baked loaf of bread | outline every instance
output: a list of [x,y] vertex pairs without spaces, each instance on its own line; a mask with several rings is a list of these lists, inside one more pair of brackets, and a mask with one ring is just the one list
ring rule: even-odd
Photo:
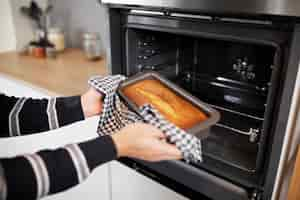
[[196,124],[207,119],[207,115],[195,106],[178,95],[160,82],[160,81],[153,79],[143,80],[132,84],[122,89],[123,94],[130,100],[139,106],[146,104],[150,104],[160,112],[165,118],[179,127],[183,129],[188,129],[192,127]]

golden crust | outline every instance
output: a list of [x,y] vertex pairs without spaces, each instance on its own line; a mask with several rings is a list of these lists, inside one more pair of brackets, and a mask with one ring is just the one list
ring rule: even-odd
[[160,112],[165,118],[179,127],[183,129],[188,129],[192,127],[196,124],[207,119],[207,115],[192,104],[176,94],[171,90],[165,86],[158,80],[142,80],[142,81],[132,84],[124,88],[122,92],[132,101],[139,106],[146,104],[150,104]]

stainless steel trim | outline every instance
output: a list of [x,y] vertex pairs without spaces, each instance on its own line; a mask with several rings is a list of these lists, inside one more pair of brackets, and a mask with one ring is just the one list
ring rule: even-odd
[[[296,154],[296,153],[298,149],[294,147],[298,145],[292,144],[292,141],[298,141],[300,136],[299,137],[300,131],[298,133],[297,130],[298,126],[297,123],[300,119],[300,112],[299,114],[300,106],[300,87],[298,87],[300,84],[300,71],[298,71],[296,80],[295,85],[296,86],[293,93],[292,101],[286,132],[285,130],[285,135],[283,144],[282,151],[280,158],[279,167],[276,176],[275,183],[272,196],[272,200],[278,199],[278,195],[283,191],[286,189],[284,185],[282,185],[282,181],[285,181],[282,179],[288,179],[288,178],[287,174],[291,171],[284,169],[288,169],[287,166],[288,164],[292,165],[292,163],[289,159],[292,154]],[[300,62],[299,64],[299,70],[300,68]]]
[[264,118],[262,118],[255,116],[243,113],[229,109],[219,106],[214,105],[212,104],[208,104],[207,102],[208,105],[214,108],[222,110],[236,114],[246,117],[247,117],[258,120],[263,121],[264,121]]
[[130,13],[133,14],[149,15],[159,15],[160,16],[165,14],[163,12],[155,11],[141,10],[130,10]]
[[153,1],[145,0],[101,0],[102,3],[122,5],[136,6],[155,7],[169,9],[175,9],[197,11],[208,13],[225,13],[237,15],[237,14],[258,15],[267,15],[290,16],[295,16],[300,17],[300,5],[299,0],[242,0],[244,1],[238,0],[187,0],[151,0]]
[[221,21],[228,22],[244,23],[253,24],[268,25],[272,25],[272,22],[270,21],[256,20],[248,19],[250,20],[246,19],[230,18],[220,18]]
[[211,16],[199,15],[188,14],[176,13],[171,13],[170,16],[175,17],[189,18],[194,19],[199,19],[208,20],[212,20],[212,17]]

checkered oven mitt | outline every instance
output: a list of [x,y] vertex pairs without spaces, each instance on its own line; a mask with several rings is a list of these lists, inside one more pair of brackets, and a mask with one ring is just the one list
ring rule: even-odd
[[90,78],[88,82],[90,86],[94,88],[105,95],[103,102],[103,106],[102,113],[100,117],[97,132],[101,136],[106,135],[110,135],[114,133],[122,128],[128,124],[141,121],[145,122],[154,126],[162,131],[167,137],[168,142],[175,144],[178,149],[182,152],[183,157],[186,162],[201,162],[202,160],[201,141],[193,135],[187,133],[183,130],[174,125],[166,120],[158,111],[149,105],[145,105],[140,107],[140,111],[139,115],[132,111],[121,101],[119,95],[118,97],[117,91],[119,84],[127,78],[121,75],[113,75],[111,76],[104,76],[106,77],[97,76]]

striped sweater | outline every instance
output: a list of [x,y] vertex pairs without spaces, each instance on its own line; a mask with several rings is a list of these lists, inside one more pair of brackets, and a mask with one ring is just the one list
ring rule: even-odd
[[[55,150],[46,150],[38,152],[34,154],[24,155],[12,158],[6,158],[0,159],[0,200],[7,200],[24,199],[28,200],[35,199],[39,199],[47,195],[57,193],[67,189],[81,182],[86,179],[93,169],[101,164],[115,159],[117,154],[115,146],[110,136],[106,136],[78,144],[71,144]],[[80,96],[55,98],[38,100],[27,98],[22,98],[8,97],[4,95],[0,95],[0,137],[10,137],[37,133],[57,128],[84,119],[83,112],[81,106]]]

